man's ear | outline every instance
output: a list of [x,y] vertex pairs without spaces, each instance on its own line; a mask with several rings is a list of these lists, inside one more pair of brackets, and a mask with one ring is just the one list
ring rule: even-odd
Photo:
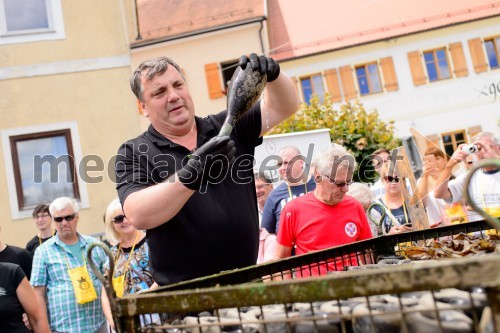
[[145,103],[139,100],[140,101],[138,101],[141,108],[141,110],[144,116],[149,117],[149,112],[146,107]]
[[323,180],[321,175],[317,174],[316,173],[314,179],[315,183],[319,183]]

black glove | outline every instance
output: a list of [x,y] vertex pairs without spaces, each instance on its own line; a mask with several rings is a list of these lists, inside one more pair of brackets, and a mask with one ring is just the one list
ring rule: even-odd
[[[215,170],[216,172],[215,176],[219,176],[233,161],[234,163],[236,149],[234,146],[234,141],[231,140],[229,136],[216,136],[207,142],[190,154],[187,163],[177,173],[180,181],[183,185],[192,190],[200,190],[202,183],[209,181],[212,175],[209,174]],[[212,168],[216,163],[217,167]]]
[[267,74],[267,82],[271,82],[278,78],[280,72],[280,68],[279,64],[269,57],[262,56],[258,56],[257,54],[253,53],[248,57],[245,55],[241,56],[239,60],[239,66],[243,69],[245,69],[248,62],[250,62],[250,65],[253,70],[258,70],[262,74]]

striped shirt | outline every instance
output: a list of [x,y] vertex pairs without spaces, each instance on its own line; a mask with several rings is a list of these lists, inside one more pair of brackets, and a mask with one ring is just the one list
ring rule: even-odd
[[[101,293],[101,283],[93,273],[87,260],[87,250],[92,243],[99,242],[95,238],[78,234],[80,243],[81,255],[77,259],[72,253],[56,235],[38,247],[35,253],[30,284],[35,287],[46,287],[47,304],[50,327],[52,331],[63,332],[95,332],[105,321],[100,299]],[[82,254],[85,258],[86,264],[97,294],[96,300],[83,304],[77,303],[72,284],[68,272],[68,263],[71,269],[82,265]],[[102,249],[98,248],[92,251],[93,263],[102,270],[107,261],[107,257]]]

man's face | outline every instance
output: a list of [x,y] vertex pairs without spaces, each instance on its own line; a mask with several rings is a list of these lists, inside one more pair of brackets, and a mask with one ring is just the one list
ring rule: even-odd
[[335,205],[341,202],[349,189],[349,185],[348,184],[352,182],[352,170],[346,166],[340,166],[332,171],[330,175],[320,174],[316,170],[316,176],[321,176],[321,181],[317,184],[317,188],[319,192],[320,198],[322,201],[330,205]]
[[[78,212],[76,215],[70,207],[67,207],[59,211],[54,212],[53,218],[55,227],[60,239],[64,241],[69,241],[74,240],[77,235],[77,226],[79,218]],[[68,220],[62,217],[67,217],[72,221],[66,221]],[[61,222],[56,221],[61,218],[63,218]],[[71,220],[71,218],[74,214],[74,216]]]
[[48,212],[40,212],[34,217],[34,221],[36,225],[39,230],[46,230],[46,229],[51,227],[52,218]]
[[381,166],[388,160],[389,156],[389,154],[385,152],[381,152],[372,158],[372,163],[376,172],[378,173]]
[[185,131],[187,129],[191,129],[194,119],[194,105],[187,86],[182,76],[171,64],[163,74],[154,76],[150,81],[143,75],[141,80],[143,91],[143,102],[141,102],[141,106],[145,115],[149,118],[154,127],[162,134],[174,134]]
[[298,156],[296,151],[290,150],[285,150],[280,155],[281,159],[278,164],[278,171],[281,178],[285,181],[290,184],[294,184],[299,182],[304,179],[304,162],[299,154]]
[[495,143],[491,138],[487,137],[486,137],[477,141],[479,144],[480,142],[479,151],[475,153],[479,161],[480,160],[485,159],[496,158],[500,157],[500,146],[496,144]]
[[256,177],[255,181],[255,185],[257,200],[258,206],[259,204],[260,209],[263,209],[265,203],[270,193],[273,189],[273,185],[268,183],[263,182],[263,181]]

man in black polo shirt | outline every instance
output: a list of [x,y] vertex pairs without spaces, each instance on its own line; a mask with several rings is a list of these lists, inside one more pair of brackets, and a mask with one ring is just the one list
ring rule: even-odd
[[240,67],[245,68],[248,62],[252,68],[268,76],[263,99],[257,102],[236,124],[230,137],[216,137],[226,116],[226,111],[203,118],[196,117],[193,103],[184,77],[178,65],[169,58],[161,57],[143,62],[136,70],[131,79],[131,87],[139,101],[144,113],[152,121],[149,129],[137,138],[126,142],[119,148],[116,163],[117,190],[127,218],[136,228],[147,230],[147,240],[150,247],[154,280],[160,285],[164,285],[255,264],[257,256],[259,229],[253,173],[253,162],[254,148],[262,142],[262,136],[274,126],[294,113],[298,108],[299,103],[295,87],[291,80],[279,70],[279,65],[272,59],[253,54],[240,57]]

